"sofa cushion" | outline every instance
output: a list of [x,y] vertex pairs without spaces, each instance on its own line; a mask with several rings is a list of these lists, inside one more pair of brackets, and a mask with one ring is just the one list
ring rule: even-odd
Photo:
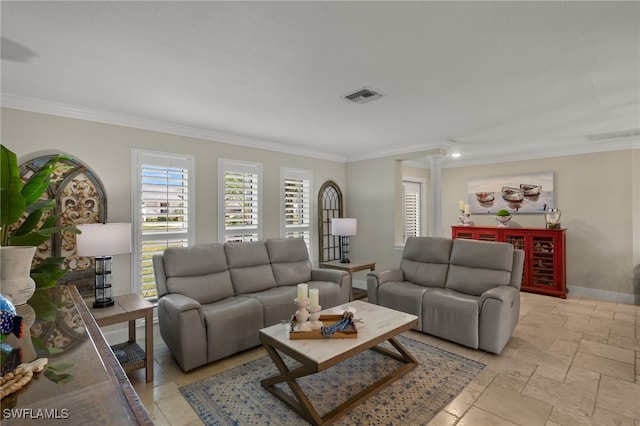
[[246,296],[258,300],[262,307],[264,328],[278,323],[284,320],[290,320],[297,310],[294,300],[297,294],[297,286],[282,286],[272,288],[264,291],[246,294]]
[[187,247],[167,248],[163,255],[165,273],[167,277],[167,288],[170,293],[179,293],[196,300],[202,304],[215,302],[234,295],[234,291],[227,266],[223,244],[210,244]]
[[405,280],[422,286],[431,287],[444,287],[449,267],[449,258],[453,240],[445,238],[425,237],[412,237],[407,239],[403,253],[400,267],[403,271]]
[[271,267],[266,246],[264,241],[254,241],[250,242],[228,242],[224,244],[225,251],[234,291],[236,295],[262,291],[276,286],[276,282]]
[[266,244],[267,250],[275,280],[278,286],[289,285],[294,285],[306,282],[311,279],[311,271],[312,267],[309,258],[306,244],[302,238],[285,238],[281,239],[270,239],[266,240]]
[[508,243],[482,241],[462,239],[454,239],[451,254],[450,264],[445,287],[469,295],[479,296],[491,288],[502,285],[510,285],[511,279],[511,270],[513,266],[513,246]]

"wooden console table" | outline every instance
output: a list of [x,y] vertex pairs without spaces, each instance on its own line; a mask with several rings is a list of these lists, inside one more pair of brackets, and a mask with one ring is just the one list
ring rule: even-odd
[[[114,297],[115,305],[107,308],[92,308],[92,302],[88,302],[89,309],[99,326],[107,326],[128,321],[129,333],[128,341],[123,343],[111,346],[114,353],[119,353],[116,351],[123,351],[127,359],[122,361],[121,364],[126,372],[141,368],[145,368],[146,376],[146,382],[153,382],[153,305],[138,294],[126,294]],[[136,319],[144,319],[145,323],[145,351],[142,350],[136,341]]]
[[121,366],[114,355],[76,287],[71,285],[60,285],[50,289],[38,289],[27,304],[16,307],[17,314],[28,320],[22,339],[18,339],[11,335],[3,342],[2,371],[12,371],[17,364],[30,362],[38,358],[48,358],[48,364],[44,371],[34,374],[33,378],[23,389],[2,399],[2,425],[24,424],[37,419],[48,425],[89,424],[114,425],[152,425],[153,423]]

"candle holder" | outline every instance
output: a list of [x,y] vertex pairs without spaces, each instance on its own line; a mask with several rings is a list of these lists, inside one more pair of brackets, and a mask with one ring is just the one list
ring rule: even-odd
[[464,211],[462,208],[460,211],[459,209],[458,224],[459,225],[464,225]]
[[295,302],[298,308],[295,315],[296,317],[297,323],[295,326],[293,331],[299,332],[300,331],[311,331],[311,329],[307,323],[309,316],[309,312],[307,309],[307,305],[308,307],[310,302],[309,298],[300,300],[296,297]]
[[471,221],[470,215],[469,213],[465,213],[463,219],[463,226],[471,226],[472,222]]
[[309,308],[310,316],[310,320],[309,324],[312,330],[313,329],[319,329],[323,326],[323,322],[319,320],[320,314],[321,306],[318,306],[314,308]]

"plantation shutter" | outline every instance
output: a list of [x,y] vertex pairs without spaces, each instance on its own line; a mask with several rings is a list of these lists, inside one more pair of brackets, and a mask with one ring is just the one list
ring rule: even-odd
[[304,170],[300,170],[281,168],[281,180],[283,185],[281,206],[282,204],[282,237],[287,238],[303,238],[307,245],[307,249],[310,250],[311,228],[311,184],[312,172]]
[[183,247],[193,244],[193,208],[191,199],[193,158],[173,157],[161,154],[140,153],[138,157],[138,182],[137,225],[136,233],[138,237],[137,252],[137,261],[139,273],[138,280],[140,292],[144,298],[154,300],[157,296],[152,261],[153,255],[160,254],[168,247]]
[[403,181],[404,195],[404,242],[410,237],[420,236],[420,219],[421,215],[420,208],[420,201],[421,185],[417,182]]
[[256,241],[260,239],[262,234],[260,209],[261,205],[261,165],[253,163],[240,163],[222,159],[223,183],[223,206],[224,228],[222,233],[225,241]]

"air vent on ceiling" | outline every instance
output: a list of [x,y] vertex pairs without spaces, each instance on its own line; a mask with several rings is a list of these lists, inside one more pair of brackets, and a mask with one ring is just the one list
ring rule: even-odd
[[598,141],[614,140],[619,139],[623,139],[636,137],[640,137],[640,129],[631,129],[627,130],[623,130],[611,132],[590,135],[586,135],[588,139],[595,142]]
[[344,96],[344,98],[355,103],[361,104],[373,101],[382,97],[383,95],[369,88],[365,87],[355,92]]

